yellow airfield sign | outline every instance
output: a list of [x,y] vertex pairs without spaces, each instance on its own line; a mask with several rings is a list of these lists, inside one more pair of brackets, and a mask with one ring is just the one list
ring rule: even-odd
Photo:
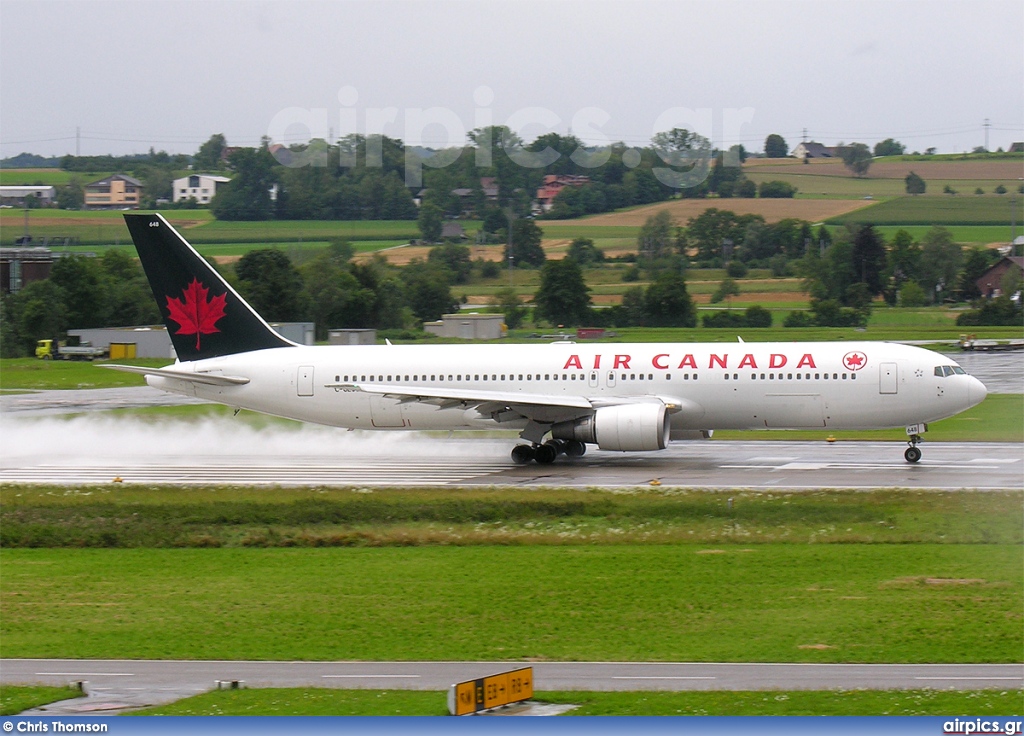
[[466,715],[530,699],[533,695],[533,676],[532,667],[526,667],[477,679],[460,682],[452,685],[448,694],[448,708],[451,715]]

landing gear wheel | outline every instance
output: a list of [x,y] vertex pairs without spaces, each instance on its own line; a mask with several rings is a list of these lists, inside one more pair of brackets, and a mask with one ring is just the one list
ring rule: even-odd
[[577,440],[570,440],[565,443],[564,451],[567,457],[574,458],[583,456],[586,452],[587,447],[585,443]]
[[904,455],[907,462],[916,463],[922,458],[922,451],[917,446],[922,440],[919,434],[912,434],[908,441],[909,446]]
[[526,445],[516,445],[511,452],[511,458],[514,463],[518,465],[522,465],[527,464],[534,460],[535,456],[535,452],[533,447]]
[[534,458],[538,464],[549,464],[554,462],[558,455],[556,447],[551,444],[543,444],[534,448]]
[[562,440],[554,439],[550,439],[543,444],[546,446],[550,446],[555,450],[556,456],[566,453],[566,443]]

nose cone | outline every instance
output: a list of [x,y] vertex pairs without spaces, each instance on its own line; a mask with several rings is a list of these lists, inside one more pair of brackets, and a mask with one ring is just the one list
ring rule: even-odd
[[970,375],[970,382],[968,388],[968,404],[970,408],[981,403],[987,397],[987,390],[985,386],[981,381]]

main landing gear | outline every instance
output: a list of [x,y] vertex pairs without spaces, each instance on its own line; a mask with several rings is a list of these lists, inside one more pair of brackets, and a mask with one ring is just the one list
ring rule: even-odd
[[586,451],[586,444],[580,441],[551,439],[542,444],[525,445],[525,444],[515,446],[511,452],[511,460],[518,465],[527,464],[532,461],[542,464],[549,464],[554,462],[561,453],[569,457],[582,457]]
[[922,458],[922,451],[917,447],[918,443],[922,441],[921,436],[914,434],[910,436],[908,442],[909,446],[904,455],[907,462],[912,463],[916,463]]

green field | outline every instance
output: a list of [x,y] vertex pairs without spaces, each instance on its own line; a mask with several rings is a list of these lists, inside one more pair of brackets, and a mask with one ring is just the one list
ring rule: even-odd
[[[926,690],[904,691],[854,691],[683,692],[536,692],[533,702],[577,705],[567,716],[649,715],[700,716],[729,715],[847,715],[961,715],[967,713],[1018,713],[1022,705],[1020,691],[946,691]],[[445,693],[391,690],[256,689],[211,692],[164,706],[143,710],[136,715],[272,715],[391,716],[404,715],[426,716],[447,714]]]
[[[5,657],[329,660],[498,660],[852,662],[1017,662],[1024,644],[1021,544],[742,544],[454,546],[303,549],[3,549],[2,634]],[[1005,497],[1019,529],[1021,498],[1017,494]]]
[[76,178],[84,185],[104,178],[116,172],[72,172],[54,168],[38,168],[34,169],[0,169],[0,185],[8,186],[29,185],[63,186],[69,183],[72,178]]
[[867,223],[878,225],[960,225],[986,226],[997,225],[1010,226],[1016,208],[1016,222],[1024,224],[1024,198],[1008,196],[979,196],[965,193],[959,196],[941,195],[903,196],[860,209],[829,221],[830,224]]

